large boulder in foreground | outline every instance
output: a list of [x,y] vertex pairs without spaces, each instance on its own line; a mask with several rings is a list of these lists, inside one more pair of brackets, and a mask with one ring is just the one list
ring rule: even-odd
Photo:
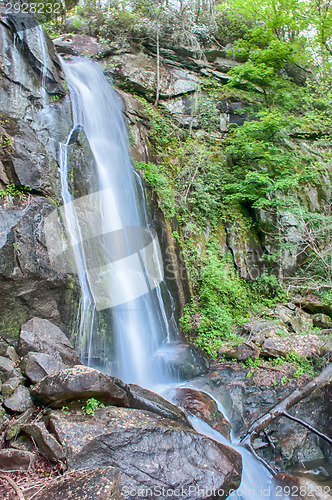
[[[187,492],[187,498],[194,500],[212,498],[226,499],[230,490],[238,488],[241,478],[242,462],[241,455],[236,451],[204,436],[185,425],[159,416],[147,411],[113,407],[108,407],[95,410],[95,415],[89,417],[75,412],[68,414],[54,410],[50,415],[49,428],[63,445],[69,467],[75,469],[115,466],[120,470],[125,498],[132,500],[150,497],[142,493],[150,488],[155,494],[151,498],[168,498],[167,490]],[[219,493],[211,496],[211,490],[219,491]],[[207,496],[201,493],[206,490]]]
[[105,403],[128,407],[129,403],[127,393],[124,388],[124,384],[119,379],[106,375],[99,371],[85,366],[76,366],[74,367],[65,369],[53,375],[46,376],[31,389],[31,395],[38,403],[55,408],[59,408],[69,401],[84,400],[91,398],[95,398]]
[[91,499],[96,500],[124,500],[125,498],[122,493],[121,478],[119,471],[112,467],[103,467],[97,469],[77,472],[69,476],[58,479],[45,487],[33,497],[36,500],[43,500],[47,499],[58,500],[87,500]]
[[65,365],[70,367],[81,364],[79,357],[66,335],[56,326],[47,320],[35,317],[22,325],[18,345],[18,354],[23,357],[32,352],[48,354]]

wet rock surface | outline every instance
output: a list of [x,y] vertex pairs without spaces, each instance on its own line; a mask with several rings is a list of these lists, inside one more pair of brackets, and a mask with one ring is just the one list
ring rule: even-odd
[[[236,435],[241,437],[254,421],[297,387],[305,383],[306,377],[301,381],[297,379],[291,379],[295,369],[290,366],[288,372],[281,369],[270,370],[264,367],[258,367],[254,373],[250,372],[249,368],[244,368],[235,363],[223,363],[215,365],[216,370],[207,375],[195,379],[191,382],[198,388],[208,392],[221,402],[232,425],[232,431]],[[300,425],[285,418],[279,418],[270,424],[268,431],[273,446],[263,434],[254,444],[256,450],[264,459],[273,464],[277,471],[293,471],[300,462],[304,468],[315,460],[329,463],[332,458],[330,446],[324,440],[318,439],[312,432]],[[330,435],[331,418],[329,393],[323,390],[299,402],[290,412],[327,435]]]
[[231,424],[230,424],[219,409],[215,400],[205,393],[192,388],[178,388],[175,392],[173,399],[176,404],[184,409],[192,415],[196,416],[206,422],[214,429],[221,433],[225,438],[230,439]]
[[[50,414],[50,427],[64,447],[70,468],[86,467],[117,466],[121,472],[123,485],[133,492],[125,496],[131,499],[139,498],[138,489],[162,487],[174,489],[196,485],[203,489],[211,488],[222,489],[226,492],[240,484],[241,456],[234,450],[209,439],[182,424],[157,416],[148,411],[110,407],[96,410],[94,417],[85,417],[81,415],[64,415],[57,410]],[[192,499],[201,498],[198,494],[193,493]],[[167,497],[165,493],[161,498]]]
[[129,406],[128,398],[127,394],[123,388],[124,384],[120,380],[102,373],[97,370],[83,366],[76,366],[74,367],[65,369],[58,373],[53,375],[46,376],[31,389],[31,394],[33,398],[42,404],[56,408],[60,407],[69,401],[81,399],[97,398],[104,402],[127,407]]
[[207,373],[209,366],[209,362],[208,358],[192,345],[179,344],[166,344],[154,354],[154,362],[159,363],[163,366],[166,373],[167,373],[176,380],[187,380],[203,373]]
[[164,399],[164,398],[153,392],[143,388],[135,384],[129,384],[128,391],[129,407],[138,409],[147,410],[166,418],[177,421],[182,422],[183,424],[191,426],[184,412],[177,406]]
[[45,319],[35,317],[22,325],[19,338],[18,347],[18,352],[20,356],[25,356],[33,352],[47,354],[63,364],[70,367],[81,364],[80,359],[66,335],[56,326],[49,321]]

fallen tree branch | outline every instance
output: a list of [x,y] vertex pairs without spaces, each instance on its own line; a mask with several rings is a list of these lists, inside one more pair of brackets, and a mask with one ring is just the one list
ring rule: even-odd
[[[248,430],[245,435],[241,438],[240,443],[252,450],[252,442],[253,438],[266,429],[272,421],[282,416],[285,416],[294,420],[297,418],[288,414],[288,410],[300,401],[316,390],[332,380],[332,364],[330,364],[317,376],[301,388],[295,390],[285,398],[274,406],[267,412],[253,423]],[[311,430],[321,437],[328,440],[331,442],[330,438],[322,434],[318,431],[299,419],[297,421]]]
[[4,474],[0,473],[0,478],[6,480],[9,484],[15,491],[20,500],[25,500],[25,498],[21,490],[14,480],[8,476]]
[[317,435],[328,442],[328,443],[332,445],[332,439],[327,436],[316,429],[306,422],[286,412],[282,415],[300,424],[310,430]]

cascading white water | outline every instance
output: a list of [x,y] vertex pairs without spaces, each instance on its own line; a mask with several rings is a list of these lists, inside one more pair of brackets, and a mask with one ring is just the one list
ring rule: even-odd
[[[160,347],[164,340],[170,340],[172,335],[160,292],[153,277],[145,267],[143,275],[135,268],[131,268],[133,259],[144,258],[144,249],[149,248],[150,254],[145,258],[149,268],[148,258],[157,254],[152,247],[157,243],[152,234],[141,197],[143,190],[138,177],[134,171],[129,157],[127,133],[120,100],[105,78],[102,70],[97,63],[79,58],[70,61],[62,61],[71,97],[75,127],[81,126],[84,130],[95,159],[96,169],[96,184],[94,188],[98,195],[98,220],[102,227],[98,234],[107,236],[91,244],[87,251],[87,245],[76,246],[75,260],[82,291],[81,316],[78,340],[78,348],[82,357],[89,363],[93,357],[91,353],[93,327],[91,323],[93,302],[107,301],[111,296],[110,309],[112,332],[116,353],[111,372],[127,382],[135,382],[147,387],[160,380],[162,376],[160,365],[153,363],[153,355]],[[67,146],[62,146],[61,164],[63,200],[67,206],[66,210],[67,230],[76,243],[79,239],[74,233],[76,215],[68,187],[68,174],[67,159],[64,151]],[[109,254],[119,254],[119,243],[115,242],[116,236],[123,238],[123,244],[126,250],[126,258],[117,260],[111,270],[105,266],[99,270],[99,275],[87,268],[86,261],[97,260],[96,255],[101,250]],[[144,291],[147,283],[146,293],[140,293],[141,287]],[[157,269],[157,274],[162,274],[162,269]],[[90,239],[97,234],[93,230]],[[156,259],[154,265],[160,266]],[[103,293],[100,293],[101,281]],[[148,246],[145,239],[149,240]]]
[[[97,181],[95,188],[98,196],[92,199],[100,216],[98,220],[100,226],[97,230],[90,228],[91,236],[115,232],[119,237],[125,233],[125,245],[129,256],[133,248],[144,247],[144,241],[133,242],[130,228],[149,228],[141,182],[130,162],[126,127],[123,119],[120,101],[106,79],[98,64],[78,57],[72,61],[62,61],[73,107],[74,128],[80,126],[84,129],[96,161]],[[118,376],[127,382],[134,382],[159,392],[164,392],[170,400],[170,386],[156,385],[163,380],[161,362],[152,364],[153,354],[157,352],[163,341],[168,342],[174,338],[164,306],[160,289],[157,285],[147,293],[132,300],[120,302],[111,308],[112,326],[112,335],[116,343],[117,365],[113,363],[111,373]],[[102,253],[110,255],[118,250],[107,246],[114,242],[112,238],[106,238],[97,244],[87,245],[79,233],[84,225],[84,217],[77,212],[68,187],[68,165],[67,150],[72,132],[66,144],[60,147],[60,159],[65,224],[74,249],[73,254],[81,287],[80,325],[78,329],[78,345],[81,356],[91,365],[93,342],[95,305],[100,299],[95,281],[99,274],[89,272],[89,262],[102,260]],[[248,452],[240,447],[236,447],[242,456],[244,467],[240,490],[231,494],[229,498],[248,500],[267,497],[276,500],[269,472]],[[111,277],[117,287],[109,283],[104,292],[116,297],[130,296],[130,289],[135,289],[137,276],[128,274],[126,268],[120,266]],[[219,442],[232,446],[224,437],[198,418],[192,416],[191,421],[196,430]],[[84,242],[77,246],[78,241]],[[139,233],[135,233],[139,240]]]

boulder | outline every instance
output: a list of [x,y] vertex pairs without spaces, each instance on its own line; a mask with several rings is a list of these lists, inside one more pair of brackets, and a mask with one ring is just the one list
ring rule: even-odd
[[194,377],[208,372],[209,362],[207,358],[197,349],[194,346],[181,343],[175,343],[173,344],[166,344],[154,354],[154,361],[158,366],[162,365],[163,370],[169,378],[177,380],[185,379],[185,381]]
[[316,327],[324,329],[330,329],[332,326],[332,319],[328,316],[324,314],[320,313],[322,314],[315,314],[313,317],[313,323]]
[[53,375],[46,376],[31,389],[31,394],[33,398],[41,404],[55,408],[59,408],[69,401],[78,400],[85,400],[91,398],[95,398],[106,403],[127,407],[129,406],[128,396],[123,384],[120,380],[102,373],[97,370],[84,366],[74,366],[76,367],[64,369],[60,372]]
[[289,333],[284,323],[280,321],[269,320],[259,319],[253,319],[241,325],[241,334],[248,335],[248,339],[261,345],[262,345],[265,339],[271,337],[271,336],[286,335]]
[[15,412],[22,413],[34,406],[30,394],[29,390],[25,387],[20,385],[12,394],[12,395],[5,399],[3,403],[7,409]]
[[15,449],[9,448],[7,449],[0,450],[0,469],[5,470],[16,470],[25,469],[27,470],[31,468],[36,458],[36,454],[26,451],[19,450]]
[[311,315],[300,309],[292,310],[288,307],[283,305],[278,305],[275,309],[275,316],[277,320],[281,321],[285,324],[290,327],[290,329],[299,334],[308,332],[312,329],[313,325],[313,320]]
[[63,459],[64,455],[62,447],[58,442],[53,435],[49,433],[46,427],[44,422],[37,422],[35,423],[29,424],[22,427],[23,431],[34,440],[42,454],[47,457],[51,461],[57,461]]
[[14,377],[9,379],[4,383],[3,383],[1,388],[1,392],[3,396],[10,396],[20,384],[22,381],[21,377]]
[[329,305],[322,302],[321,298],[313,294],[309,294],[304,297],[297,295],[293,298],[294,302],[306,311],[313,313],[322,313],[332,317],[332,307]]
[[48,320],[35,317],[22,325],[18,345],[18,352],[20,356],[26,356],[28,353],[33,352],[42,353],[50,355],[55,359],[67,366],[71,367],[75,365],[80,365],[81,362],[70,341],[62,331]]
[[53,411],[50,415],[50,429],[63,444],[68,462],[69,468],[94,468],[106,466],[116,466],[121,472],[123,485],[127,490],[125,497],[131,500],[142,498],[142,490],[159,488],[161,491],[157,498],[168,498],[167,489],[192,488],[190,498],[193,500],[205,498],[199,493],[199,489],[208,489],[225,490],[219,498],[226,498],[230,489],[239,487],[242,463],[240,454],[234,450],[202,435],[187,426],[164,418],[147,411],[112,407],[97,409],[94,416],[88,417],[76,413],[65,415],[59,411]]
[[251,341],[247,341],[242,344],[239,344],[233,348],[229,350],[223,352],[222,348],[219,352],[219,355],[224,355],[226,359],[235,359],[239,361],[244,361],[248,359],[254,359],[259,358],[260,353],[260,349]]
[[159,395],[153,392],[134,384],[129,384],[128,399],[129,397],[129,404],[131,408],[147,410],[169,419],[178,421],[183,423],[183,424],[191,426],[186,415],[182,410]]
[[87,500],[91,499],[96,500],[124,500],[123,489],[121,483],[121,476],[118,470],[113,467],[102,467],[91,470],[85,471],[79,471],[66,477],[59,478],[51,483],[46,485],[42,490],[34,496],[34,500],[44,500],[47,498],[54,500]]
[[9,359],[5,357],[1,356],[0,357],[0,380],[2,383],[8,380],[8,379],[15,378],[19,377],[19,373],[16,369],[13,362]]
[[51,375],[56,373],[66,368],[66,365],[52,355],[41,353],[33,352],[29,352],[23,359],[21,363],[21,369],[24,374],[34,383],[38,382],[47,375]]
[[212,397],[205,393],[192,388],[177,388],[172,400],[178,405],[182,407],[192,415],[196,416],[210,425],[214,429],[221,433],[225,438],[230,439],[231,424],[230,424],[219,409],[217,403]]
[[324,345],[324,341],[316,335],[309,334],[307,335],[292,335],[284,337],[273,337],[266,339],[262,347],[261,355],[267,357],[286,357],[291,352],[295,352],[301,356],[304,356],[308,358],[320,356],[322,349]]

